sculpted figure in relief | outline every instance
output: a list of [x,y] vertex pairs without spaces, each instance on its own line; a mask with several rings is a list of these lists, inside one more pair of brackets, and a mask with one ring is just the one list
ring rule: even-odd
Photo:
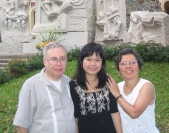
[[11,30],[15,28],[15,26],[18,30],[23,31],[23,30],[26,25],[25,26],[27,16],[28,16],[26,12],[26,7],[27,7],[29,2],[27,1],[29,0],[19,0],[17,1],[18,5],[16,7],[15,5],[15,1],[13,0],[5,0],[4,3],[5,17],[4,24],[6,28],[6,29]]
[[57,0],[44,0],[43,2],[42,0],[41,6],[45,12],[48,16],[49,17],[55,16],[59,14],[65,9],[72,6],[73,2],[72,4],[72,0],[63,0],[65,1]]
[[107,13],[103,12],[99,12],[98,16],[97,17],[97,23],[101,30],[102,28],[103,32],[103,35],[105,40],[114,40],[118,39],[119,35],[120,28],[122,21],[121,23],[119,12],[118,14],[118,9],[112,6],[110,6],[108,11]]
[[[78,26],[71,22],[73,18],[74,19],[79,20],[83,22],[82,18],[79,18],[79,13],[81,17],[85,15],[82,13],[80,14],[79,12],[77,13],[74,12],[75,10],[84,12],[83,11],[83,9],[81,7],[84,3],[85,0],[37,0],[36,5],[36,19],[35,24],[33,28],[33,32],[36,33],[43,28],[44,29],[43,31],[48,29],[51,28],[55,28],[63,32],[67,32],[69,30],[77,30],[73,28],[76,27],[80,28]],[[77,24],[80,23],[76,21],[75,23]],[[72,16],[70,14],[76,15],[72,17]],[[78,17],[75,16],[78,15]],[[69,23],[71,24],[68,24]]]
[[11,29],[12,27],[12,19],[16,18],[15,17],[14,14],[15,10],[14,12],[15,6],[15,4],[13,0],[5,0],[4,3],[5,17],[4,24],[7,29]]
[[28,16],[26,12],[25,13],[26,9],[27,5],[28,7],[28,0],[20,0],[18,1],[18,5],[17,20],[17,26],[19,30],[23,30],[24,29],[26,25],[25,26],[27,16]]
[[125,41],[125,43],[131,42],[136,44],[143,43],[151,43],[155,42],[156,43],[160,43],[161,41],[161,37],[160,32],[156,31],[156,29],[160,29],[161,25],[162,25],[161,20],[157,14],[155,15],[152,14],[147,11],[142,12],[138,11],[134,11],[136,12],[131,12],[130,21],[130,25],[124,41]]

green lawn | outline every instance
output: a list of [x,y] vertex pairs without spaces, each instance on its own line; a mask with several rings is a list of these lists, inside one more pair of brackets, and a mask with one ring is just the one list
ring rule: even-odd
[[[150,63],[145,63],[142,70],[140,74],[140,77],[150,80],[155,86],[156,90],[156,119],[157,125],[161,133],[169,133],[169,63],[156,64]],[[22,85],[26,79],[38,72],[40,71],[35,71],[28,74],[23,76],[24,77],[17,78],[11,81],[10,82],[0,86],[0,133],[14,133],[16,132],[15,127],[12,126],[12,123],[13,119],[17,106],[18,94]],[[113,76],[116,80],[118,82],[122,80],[122,78],[116,69],[113,62],[111,61],[107,61],[107,72]],[[66,71],[67,72],[65,73],[71,77],[75,74],[76,61],[70,61],[72,62],[68,62],[68,66]]]

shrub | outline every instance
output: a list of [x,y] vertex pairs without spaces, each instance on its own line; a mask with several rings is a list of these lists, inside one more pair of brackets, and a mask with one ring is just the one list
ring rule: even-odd
[[102,45],[102,46],[104,50],[106,59],[109,60],[114,60],[116,56],[122,49],[132,47],[134,46],[128,45],[119,45],[115,46],[111,45],[113,46],[108,46]]
[[77,60],[78,57],[81,50],[81,47],[77,47],[77,45],[75,48],[68,51],[68,56],[67,54],[68,58],[69,61],[73,60]]
[[42,69],[44,67],[43,60],[43,54],[41,53],[39,54],[37,54],[33,56],[29,57],[28,57],[29,71]]
[[11,79],[10,72],[9,70],[8,72],[8,70],[4,68],[5,69],[0,69],[0,85],[6,83]]
[[[137,50],[140,54],[144,62],[159,62],[157,63],[165,62],[169,62],[169,46],[165,47],[160,45],[161,44],[142,44],[134,45],[126,44],[123,44],[119,45],[112,45],[110,46],[102,45],[104,50],[106,59],[109,60],[114,60],[116,56],[122,49],[127,48],[133,48]],[[75,47],[75,49],[70,49],[72,50],[68,51],[68,60],[75,60],[77,59],[81,49],[80,47]]]
[[19,59],[15,58],[12,58],[9,62],[8,60],[8,65],[9,71],[12,77],[18,77],[23,75],[27,73],[28,71],[28,63],[24,60]]
[[165,62],[169,62],[169,46],[165,47],[160,45],[161,44],[141,44],[143,45],[139,45],[135,46],[135,48],[140,54],[144,61],[145,62],[159,62],[157,63]]

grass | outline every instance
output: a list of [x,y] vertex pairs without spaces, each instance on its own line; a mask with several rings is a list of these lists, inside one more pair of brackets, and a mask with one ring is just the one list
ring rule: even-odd
[[[169,80],[169,63],[160,63],[162,64],[156,63],[157,64],[151,63],[145,63],[142,70],[140,74],[140,77],[150,80],[154,85],[156,89],[156,119],[157,125],[161,133],[168,133],[169,131]],[[14,79],[8,83],[5,84],[0,86],[0,133],[15,133],[16,131],[15,127],[12,124],[14,115],[17,107],[18,95],[21,87],[25,80],[35,74],[39,72],[39,69],[38,71],[30,72],[30,73],[19,78]],[[107,72],[113,76],[117,82],[123,80],[119,73],[116,69],[113,62],[111,61],[107,61],[107,67],[106,65]],[[68,64],[67,69],[65,73],[71,77],[73,77],[74,73],[75,73],[76,61],[69,61]]]

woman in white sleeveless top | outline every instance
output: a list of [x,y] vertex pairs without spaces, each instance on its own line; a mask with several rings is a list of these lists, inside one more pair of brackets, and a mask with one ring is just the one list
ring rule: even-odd
[[113,78],[109,76],[109,81],[107,84],[111,92],[116,98],[118,103],[118,107],[121,117],[122,123],[123,133],[159,133],[159,131],[156,126],[155,119],[155,89],[153,85],[150,81],[143,79],[139,77],[139,73],[142,67],[143,63],[143,62],[139,54],[136,50],[129,48],[125,48],[127,49],[122,50],[116,58],[115,61],[116,66],[120,73],[124,79],[124,81],[117,84]]

